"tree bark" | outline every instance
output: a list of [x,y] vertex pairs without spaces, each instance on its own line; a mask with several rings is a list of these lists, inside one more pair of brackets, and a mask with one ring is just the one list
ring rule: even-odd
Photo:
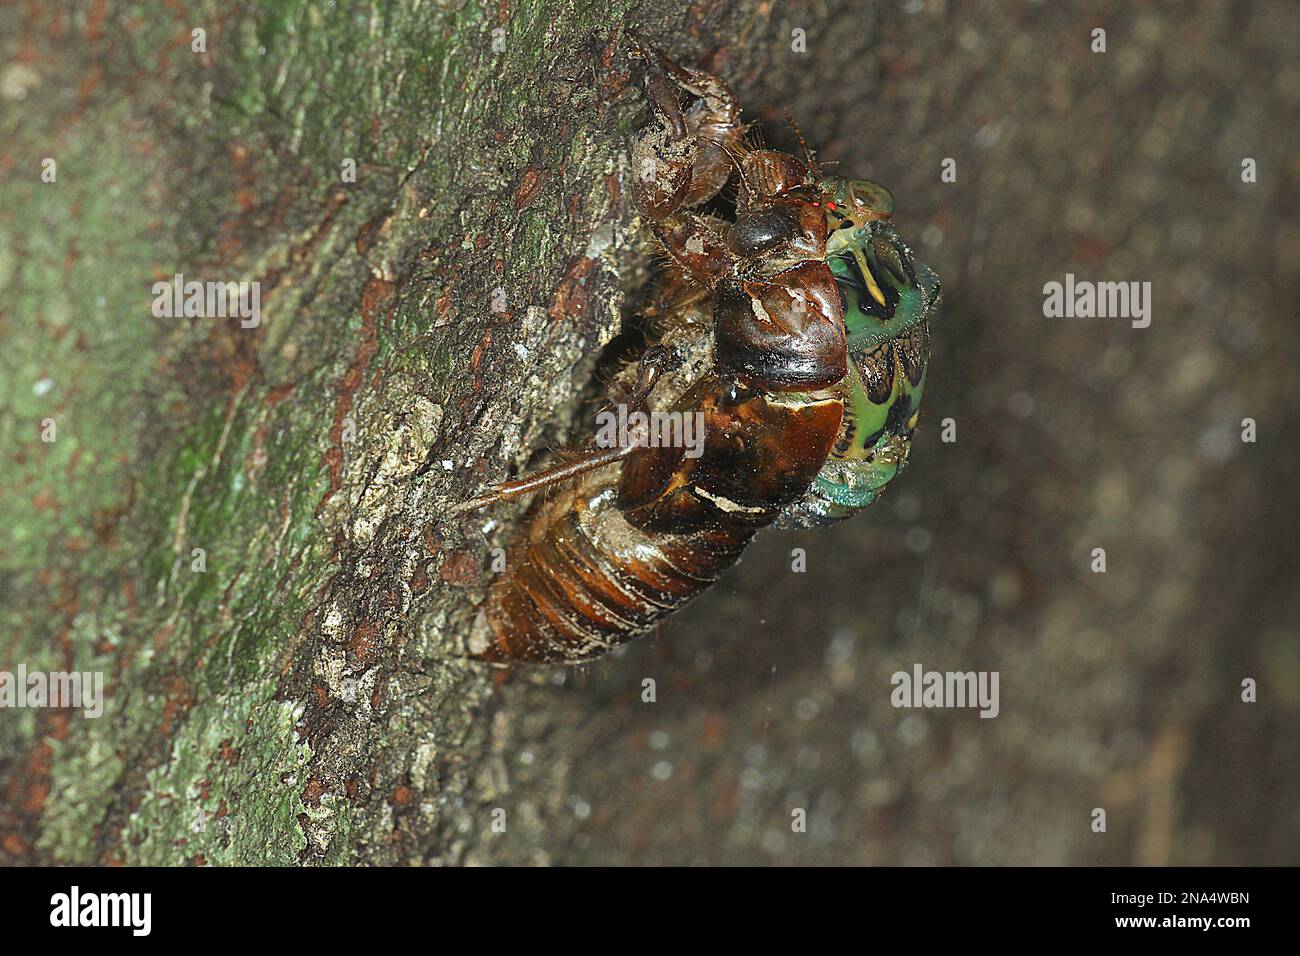
[[[7,861],[160,863],[421,862],[460,858],[505,788],[494,745],[505,713],[491,673],[455,657],[451,638],[485,581],[482,519],[444,520],[445,509],[556,438],[599,350],[619,328],[619,268],[628,261],[627,142],[642,107],[620,37],[626,25],[680,39],[682,55],[753,67],[763,54],[734,42],[769,22],[761,9],[667,3],[629,17],[630,4],[378,4],[168,8],[5,8],[5,379],[14,387],[4,421],[12,495],[6,495],[6,657],[34,670],[103,671],[108,708],[98,721],[66,711],[7,710],[0,725],[4,790],[0,851]],[[153,315],[154,282],[184,280],[259,283],[261,321]],[[41,182],[43,158],[55,159],[55,181]],[[55,422],[55,441],[39,440],[44,420]]]
[[[1296,115],[1296,86],[1270,78],[1295,56],[1295,11],[1265,3],[1230,17],[1216,3],[1141,12],[1104,4],[1111,72],[1088,57],[1089,16],[1016,4],[967,12],[853,3],[407,3],[1,8],[0,262],[4,475],[0,668],[104,673],[105,716],[50,709],[0,711],[0,862],[153,864],[563,862],[1200,862],[1279,852],[1278,703],[1223,718],[1239,677],[1281,666],[1283,579],[1251,561],[1254,543],[1282,549],[1277,519],[1296,494],[1273,495],[1270,474],[1295,459],[1275,441],[1229,475],[1222,440],[1250,412],[1275,436],[1294,434],[1296,399],[1280,317],[1296,294],[1296,232],[1284,224],[1286,143],[1263,117]],[[646,264],[628,201],[629,139],[644,115],[639,81],[621,40],[628,28],[726,79],[779,143],[784,106],[846,174],[882,179],[900,196],[900,225],[946,281],[949,325],[938,328],[926,433],[899,504],[821,535],[764,536],[744,565],[666,631],[585,670],[501,673],[458,658],[454,646],[487,582],[490,548],[508,546],[518,507],[452,520],[447,509],[573,433],[573,412]],[[981,738],[955,715],[903,723],[879,689],[912,660],[1001,668],[1026,691]],[[1050,329],[1038,312],[1043,281],[1110,263],[1105,279],[1156,278],[1163,335]],[[261,321],[156,316],[153,284],[185,280],[259,282]],[[1220,824],[1235,799],[1206,758],[1187,751],[1200,735],[1212,755],[1254,754],[1251,813]],[[1096,542],[1146,579],[1075,574]],[[1198,288],[1238,319],[1249,289],[1256,295],[1234,337],[1197,309]],[[1088,832],[1088,811],[1106,803],[1128,842],[1103,844]],[[1242,154],[1273,163],[1254,191],[1232,189]],[[791,584],[790,545],[807,547],[816,572]],[[788,821],[793,807],[812,808],[808,843],[795,842]],[[1213,610],[1199,596],[1223,573],[1235,585]],[[957,417],[960,442],[939,445],[938,421]],[[1235,481],[1237,511],[1216,507],[1214,493]],[[958,185],[939,180],[941,160],[958,157]],[[1075,518],[1073,503],[1095,494],[1093,519]],[[640,699],[645,677],[658,680],[658,705]],[[1145,453],[1157,483],[1127,468]],[[1220,638],[1253,612],[1238,644]],[[1177,335],[1179,310],[1203,338]],[[1202,205],[1167,208],[1195,188]]]

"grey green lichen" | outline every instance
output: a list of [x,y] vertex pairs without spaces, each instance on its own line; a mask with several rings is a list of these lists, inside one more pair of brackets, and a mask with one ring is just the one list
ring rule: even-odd
[[[213,3],[169,21],[120,9],[105,26],[119,41],[103,50],[78,14],[56,56],[36,12],[3,11],[6,54],[26,40],[40,52],[20,97],[3,102],[4,155],[14,161],[0,195],[0,368],[7,385],[0,414],[8,492],[0,499],[0,571],[7,587],[0,618],[15,657],[32,669],[104,670],[109,703],[100,721],[19,711],[0,714],[0,774],[33,800],[3,821],[28,861],[162,863],[417,861],[459,845],[467,823],[456,815],[486,797],[460,748],[484,748],[487,677],[446,656],[439,628],[461,598],[442,583],[422,532],[465,484],[467,463],[503,453],[490,434],[519,434],[519,412],[531,420],[528,441],[573,397],[568,372],[613,330],[617,312],[600,305],[617,285],[608,262],[593,321],[554,328],[544,308],[567,260],[584,249],[594,224],[615,214],[601,177],[619,146],[598,131],[586,80],[572,80],[573,105],[556,104],[548,78],[586,54],[626,5],[529,5],[496,22],[476,5],[340,5],[300,2],[264,6],[232,21]],[[263,282],[262,326],[254,331],[150,315],[151,284],[178,271],[191,278]],[[498,338],[510,359],[485,362],[486,416],[468,433],[456,401],[471,387],[466,358],[489,321],[487,291],[506,286],[526,359]],[[561,167],[569,179],[546,179],[530,208],[514,212],[511,193],[522,166]],[[30,753],[49,745],[49,781],[23,781]],[[572,123],[574,148],[538,139],[538,129]],[[431,452],[456,464],[403,482]],[[365,624],[376,649],[356,658],[350,645]],[[176,39],[204,26],[206,56]],[[40,183],[40,158],[58,159],[58,182]],[[79,104],[72,90],[92,70],[102,71]],[[357,161],[357,183],[339,183],[344,158]],[[54,418],[58,440],[40,443],[39,422]],[[562,201],[577,191],[582,218],[570,220]],[[442,851],[421,838],[441,828],[449,835]],[[454,322],[441,322],[434,303],[446,295]],[[429,583],[418,595],[408,583],[422,567]],[[433,631],[409,626],[432,612]],[[498,25],[508,52],[491,51]],[[394,826],[421,837],[391,841]],[[359,238],[379,222],[363,255]],[[327,713],[304,706],[321,694]]]

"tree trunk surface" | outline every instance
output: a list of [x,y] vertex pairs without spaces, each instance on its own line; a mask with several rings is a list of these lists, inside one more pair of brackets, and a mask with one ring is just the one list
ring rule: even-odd
[[[1291,2],[1150,4],[752,3],[298,3],[0,7],[0,527],[0,670],[102,672],[104,716],[63,709],[0,709],[0,863],[246,864],[613,863],[1294,863],[1295,616],[1297,199],[1300,13]],[[730,83],[770,143],[792,148],[785,108],[836,173],[890,184],[900,230],[945,282],[926,402],[911,467],[865,515],[825,531],[763,534],[722,582],[651,635],[585,668],[494,671],[455,654],[490,577],[491,549],[510,546],[522,505],[451,518],[447,509],[583,433],[577,405],[650,262],[629,202],[629,141],[645,117],[639,72],[624,51],[628,29]],[[1000,714],[893,708],[892,673],[925,669],[1000,672]],[[1151,282],[1152,321],[1045,318],[1042,287],[1065,278]],[[158,315],[153,285],[184,280],[259,283],[259,321]],[[1258,682],[1258,703],[1241,701],[1244,679]]]

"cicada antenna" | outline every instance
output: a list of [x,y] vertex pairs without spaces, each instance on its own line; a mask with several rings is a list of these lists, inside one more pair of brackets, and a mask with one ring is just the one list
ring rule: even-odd
[[783,112],[787,122],[793,130],[801,146],[810,174],[816,179],[821,179],[821,167],[804,137],[801,130],[788,109]]

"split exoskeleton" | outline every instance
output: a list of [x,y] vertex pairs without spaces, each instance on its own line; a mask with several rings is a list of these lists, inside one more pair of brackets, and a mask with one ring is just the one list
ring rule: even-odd
[[[592,658],[651,627],[712,584],[763,526],[808,527],[842,520],[873,501],[906,461],[925,383],[929,318],[938,309],[939,279],[918,261],[890,223],[893,197],[878,184],[817,175],[810,153],[803,159],[748,144],[735,96],[717,77],[681,66],[641,44],[633,50],[644,61],[651,118],[633,146],[633,197],[667,257],[656,342],[624,376],[630,404],[639,409],[698,414],[704,424],[702,453],[641,441],[600,449],[546,471],[498,486],[464,507],[476,508],[543,488],[552,492],[535,502],[464,643],[467,654],[488,661],[576,662]],[[735,218],[730,223],[698,211],[736,178]]]

